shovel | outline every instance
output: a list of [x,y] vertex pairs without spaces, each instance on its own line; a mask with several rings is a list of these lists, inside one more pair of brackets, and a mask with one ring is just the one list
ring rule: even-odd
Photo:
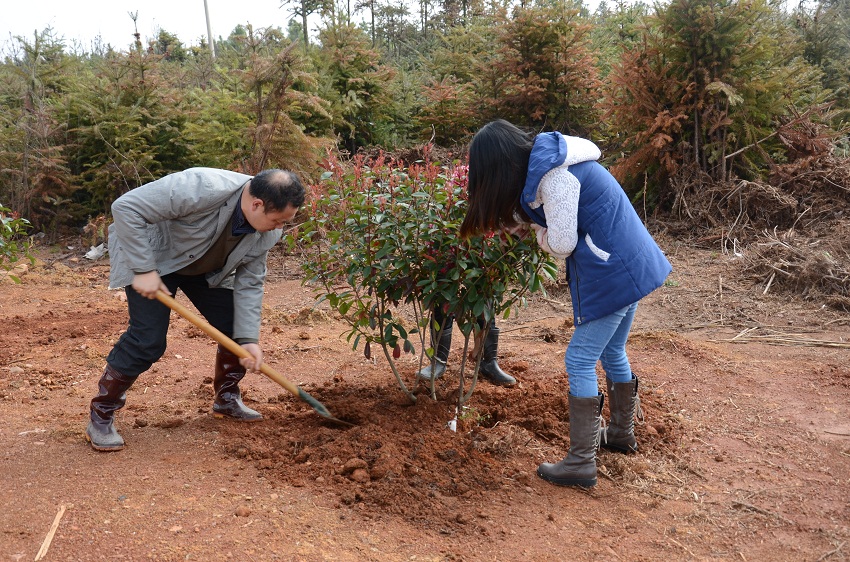
[[[252,358],[251,354],[240,345],[190,310],[159,289],[156,294],[157,299],[211,337],[220,344],[239,357]],[[287,379],[267,364],[262,362],[259,370],[265,375],[295,396],[308,404],[321,416],[335,422],[350,426],[354,425],[332,416],[324,405],[305,391]]]

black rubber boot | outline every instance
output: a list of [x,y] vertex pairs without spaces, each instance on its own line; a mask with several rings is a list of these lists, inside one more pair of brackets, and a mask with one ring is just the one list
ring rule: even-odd
[[500,330],[492,321],[484,344],[482,361],[479,367],[479,372],[484,379],[496,385],[503,386],[512,386],[516,384],[516,379],[501,369],[498,363],[498,343]]
[[432,325],[430,333],[432,347],[439,334],[439,340],[436,346],[435,355],[430,364],[422,368],[417,374],[418,378],[430,381],[433,373],[433,379],[439,379],[445,373],[447,360],[450,352],[454,319],[452,316],[445,317],[437,308],[433,315],[433,320],[443,328],[441,333]]
[[538,476],[556,485],[565,486],[591,487],[597,484],[596,452],[599,445],[602,406],[604,402],[604,395],[600,394],[596,397],[579,398],[569,395],[570,431],[570,449],[567,457],[558,463],[544,463],[538,466],[537,471]]
[[602,433],[602,441],[601,446],[606,449],[629,454],[637,451],[638,447],[634,433],[635,419],[642,421],[643,415],[638,394],[638,378],[633,375],[632,381],[621,383],[616,383],[606,378],[609,399],[610,421],[608,426]]
[[107,364],[98,384],[98,394],[92,399],[90,407],[90,421],[86,430],[86,437],[94,449],[100,451],[121,451],[125,446],[124,440],[118,433],[114,426],[114,413],[125,405],[126,399],[126,392],[135,381],[135,377],[128,377],[116,371]]
[[246,374],[246,370],[239,362],[239,357],[219,344],[216,355],[214,386],[215,396],[213,408],[213,416],[219,418],[227,418],[247,422],[256,422],[262,420],[262,415],[258,412],[245,406],[242,400],[238,384]]

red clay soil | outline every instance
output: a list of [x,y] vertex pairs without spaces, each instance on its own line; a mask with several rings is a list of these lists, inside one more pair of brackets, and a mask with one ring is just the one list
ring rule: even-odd
[[188,322],[173,315],[168,352],[131,390],[116,422],[128,445],[119,453],[95,453],[83,438],[89,404],[109,350],[127,323],[122,291],[107,291],[108,262],[83,259],[86,248],[41,249],[39,263],[22,272],[22,284],[0,283],[0,467],[6,486],[0,517],[0,560],[42,560],[460,561],[639,560],[837,561],[850,559],[850,365],[848,315],[783,295],[763,294],[764,286],[738,280],[739,263],[728,255],[662,242],[675,267],[669,282],[641,303],[629,347],[633,369],[640,378],[645,423],[637,427],[639,454],[599,453],[599,484],[591,490],[554,487],[534,475],[538,463],[562,459],[568,447],[569,422],[563,356],[571,332],[569,294],[557,284],[501,325],[500,363],[521,382],[516,388],[500,388],[481,382],[452,432],[462,342],[455,342],[447,376],[437,382],[436,401],[413,380],[419,359],[400,359],[404,382],[418,391],[415,404],[402,393],[382,354],[369,360],[345,343],[345,324],[325,307],[314,307],[314,289],[302,285],[296,258],[278,253],[273,256],[265,301],[263,341],[267,362],[354,426],[334,425],[261,374],[251,374],[242,385],[247,404],[263,413],[264,422],[240,425],[211,417],[213,341]]

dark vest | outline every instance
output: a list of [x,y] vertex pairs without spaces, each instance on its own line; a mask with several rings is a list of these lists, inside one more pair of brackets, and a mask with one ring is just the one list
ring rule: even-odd
[[219,270],[225,265],[227,257],[230,253],[243,238],[245,234],[235,235],[232,234],[232,228],[228,226],[206,253],[190,264],[176,273],[183,275],[199,275],[208,273]]

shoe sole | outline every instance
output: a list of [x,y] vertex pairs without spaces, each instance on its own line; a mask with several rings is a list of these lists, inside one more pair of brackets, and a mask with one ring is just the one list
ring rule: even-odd
[[126,446],[124,445],[113,447],[107,447],[96,445],[92,440],[90,436],[86,433],[85,437],[90,444],[93,449],[98,451],[105,452],[110,452],[123,450]]
[[495,386],[506,387],[512,387],[517,385],[519,381],[509,382],[498,382],[491,379],[484,375],[480,375],[481,379]]
[[485,377],[482,378],[489,383],[495,385],[493,386],[506,387],[513,387],[517,385],[517,382],[510,383],[498,382],[493,381]]
[[570,487],[593,488],[597,483],[597,479],[559,479],[550,477],[542,473],[538,469],[537,475],[542,479],[548,482],[559,486]]
[[263,421],[263,417],[253,418],[240,418],[217,412],[213,412],[213,417],[219,419],[226,419],[234,421],[249,423],[253,423]]

